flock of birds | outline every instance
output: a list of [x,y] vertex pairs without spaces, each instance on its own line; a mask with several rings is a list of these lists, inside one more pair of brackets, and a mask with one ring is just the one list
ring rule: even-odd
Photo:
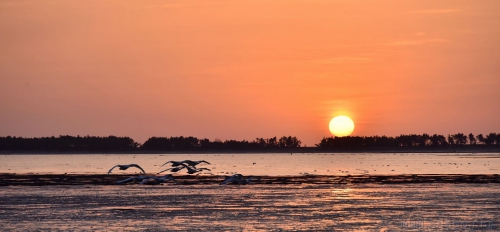
[[[197,161],[187,160],[181,161],[168,161],[160,166],[162,167],[168,164],[171,164],[170,167],[159,172],[158,174],[169,171],[177,173],[178,172],[185,169],[189,175],[190,174],[200,173],[204,171],[212,171],[207,168],[197,168],[196,166],[202,163],[211,164],[204,160]],[[118,184],[138,183],[139,184],[156,185],[164,183],[171,181],[177,183],[173,175],[172,174],[168,174],[163,176],[140,176],[132,177],[122,180],[115,182]],[[221,185],[232,184],[248,184],[254,177],[245,178],[242,174],[235,174],[231,176],[226,177],[224,181],[220,183]],[[119,170],[126,170],[133,167],[139,169],[142,173],[146,174],[145,170],[137,164],[119,164],[114,166],[108,171],[108,176],[115,168],[119,168]]]

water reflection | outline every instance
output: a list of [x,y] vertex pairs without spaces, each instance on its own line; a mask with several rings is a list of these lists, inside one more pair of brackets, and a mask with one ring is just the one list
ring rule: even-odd
[[348,188],[336,188],[331,191],[332,193],[333,198],[340,199],[349,199],[349,195],[352,191],[352,189]]
[[143,186],[135,188],[124,188],[124,186],[98,186],[86,187],[82,186],[6,187],[0,189],[0,222],[4,230],[29,230],[35,228],[46,231],[55,228],[62,230],[190,230],[201,228],[208,230],[335,230],[345,231],[360,230],[377,231],[468,230],[497,231],[499,227],[500,189],[497,185],[473,184],[408,184],[386,185],[359,184],[351,186],[311,185],[263,185],[241,186],[197,185],[182,188],[175,186]]

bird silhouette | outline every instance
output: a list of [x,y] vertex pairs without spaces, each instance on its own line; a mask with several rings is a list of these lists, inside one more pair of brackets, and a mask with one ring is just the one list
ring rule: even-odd
[[132,177],[122,180],[117,181],[116,183],[119,184],[125,184],[130,182],[137,183],[143,181],[144,179],[148,179],[151,177],[149,176],[140,176],[136,177]]
[[167,164],[170,163],[172,163],[171,167],[176,167],[181,165],[183,164],[187,164],[189,166],[195,167],[197,165],[201,163],[203,163],[210,164],[210,163],[204,160],[196,161],[186,160],[182,160],[184,161],[168,161],[162,165],[160,166],[162,167]]
[[197,168],[193,166],[189,166],[184,164],[181,164],[188,170],[187,173],[189,174],[193,174],[198,172],[202,172],[204,170],[211,171],[210,169],[206,168]]
[[182,163],[179,165],[180,167],[169,168],[159,172],[158,174],[159,174],[166,171],[177,172],[183,169],[187,169],[187,173],[189,174],[193,174],[195,173],[205,171],[203,170],[211,171],[210,169],[206,168],[197,168],[194,166],[187,165],[183,163]]
[[170,174],[165,175],[160,177],[152,177],[145,179],[140,182],[141,186],[143,184],[152,185],[156,185],[167,182],[168,180],[172,180],[175,184],[176,182],[176,181],[174,177]]
[[108,171],[108,176],[114,168],[119,167],[119,170],[126,170],[131,167],[135,167],[139,169],[144,173],[146,173],[143,168],[142,169],[139,165],[135,164],[130,164],[126,165],[116,165],[113,167]]
[[175,167],[166,169],[159,172],[157,173],[159,174],[167,171],[176,172],[177,172],[185,168],[186,167],[182,166],[180,167]]
[[[220,183],[220,185],[235,184],[243,185],[248,184],[249,184],[254,177],[245,178],[243,175],[239,174],[234,174],[233,176],[227,177],[226,178],[223,182]],[[258,179],[260,179],[259,177]]]

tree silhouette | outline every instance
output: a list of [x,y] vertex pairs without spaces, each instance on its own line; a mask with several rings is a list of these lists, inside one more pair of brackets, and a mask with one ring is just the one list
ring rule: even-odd
[[431,141],[430,145],[433,146],[445,146],[449,144],[446,142],[446,138],[443,135],[439,135],[435,134],[431,137],[430,136],[430,141]]
[[[275,151],[300,148],[302,143],[296,136],[288,136],[265,138],[257,138],[253,141],[223,140],[216,139],[212,141],[206,138],[200,139],[191,136],[167,137],[151,137],[142,145],[127,137],[110,136],[106,137],[88,136],[74,136],[62,135],[58,137],[27,138],[7,136],[0,138],[0,151],[43,152],[113,152],[148,151],[174,151],[179,152],[186,151],[190,152],[207,151]],[[479,134],[475,137],[471,132],[468,136],[462,133],[445,136],[436,134],[431,136],[425,133],[421,135],[417,134],[401,135],[395,137],[383,136],[356,136],[334,137],[325,137],[315,146],[321,149],[340,148],[348,149],[359,148],[409,147],[413,148],[428,147],[463,147],[469,145],[477,147],[500,146],[500,133]]]
[[469,144],[474,145],[476,144],[476,138],[475,137],[471,132],[468,136],[469,140]]
[[111,136],[105,137],[87,136],[83,137],[79,136],[76,137],[72,136],[63,135],[56,137],[26,138],[9,136],[5,137],[0,137],[0,150],[9,151],[19,151],[42,152],[50,151],[57,152],[82,152],[87,151],[94,152],[131,151],[136,150],[140,145],[132,139],[128,137],[121,137]]
[[495,143],[496,139],[496,133],[492,133],[488,134],[484,139],[484,143],[487,145],[490,145]]
[[454,139],[454,144],[461,145],[465,145],[467,142],[467,136],[466,136],[462,133],[458,133],[454,135],[452,135],[453,141]]
[[485,144],[485,139],[483,135],[482,134],[478,134],[477,137],[477,141],[483,144]]
[[417,135],[419,134],[401,135],[395,137],[379,136],[357,137],[359,136],[333,137],[325,137],[315,146],[321,148],[361,148],[384,147],[443,147],[460,145],[461,146],[465,146],[469,143],[470,145],[477,144],[478,141],[485,145],[500,144],[500,138],[499,134],[493,133],[488,134],[485,138],[480,133],[476,139],[472,133],[468,136],[462,133],[461,133],[446,136],[435,134],[431,136],[427,134]]
[[278,142],[279,146],[279,147],[286,148],[295,148],[300,147],[301,141],[296,138],[297,137],[287,136],[289,137],[284,136],[280,138]]

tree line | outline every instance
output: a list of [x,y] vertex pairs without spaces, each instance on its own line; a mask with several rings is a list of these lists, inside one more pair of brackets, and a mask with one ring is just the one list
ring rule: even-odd
[[142,150],[156,150],[165,151],[188,150],[257,150],[268,149],[291,148],[295,148],[300,147],[301,141],[295,137],[289,136],[283,136],[280,138],[274,137],[265,139],[263,138],[257,138],[253,141],[241,140],[243,141],[229,140],[222,141],[217,139],[213,141],[206,139],[199,139],[195,137],[185,137],[181,136],[179,137],[153,137],[147,140],[141,147]]
[[118,152],[143,151],[203,151],[260,150],[296,148],[301,146],[301,141],[295,137],[289,136],[266,138],[257,138],[252,141],[245,141],[229,140],[223,141],[219,140],[199,139],[195,137],[150,137],[144,144],[140,144],[128,137],[122,137],[110,136],[106,137],[90,136],[66,136],[33,138],[13,137],[9,136],[5,137],[0,137],[0,151],[40,152],[48,152],[52,151],[61,152]]
[[402,135],[394,137],[382,136],[357,136],[335,137],[325,137],[315,146],[322,148],[336,148],[341,147],[360,148],[383,147],[436,147],[459,146],[500,145],[500,133],[490,133],[486,135],[480,134],[476,136],[471,133],[467,135],[462,133],[457,133],[446,136],[434,134],[434,135],[425,134],[417,135],[419,134]]
[[[302,142],[296,136],[287,136],[267,138],[257,138],[251,141],[243,140],[210,140],[205,138],[201,139],[194,137],[151,137],[142,144],[136,142],[130,137],[109,136],[105,137],[91,136],[65,136],[55,137],[26,138],[20,137],[0,137],[0,151],[8,152],[111,152],[170,151],[174,152],[191,151],[215,151],[274,151],[295,149],[301,147]],[[435,147],[500,146],[500,133],[478,134],[478,135],[458,133],[445,136],[441,135],[414,134],[391,137],[387,136],[356,136],[334,137],[325,137],[315,146],[319,149],[354,148],[380,148],[411,147],[415,148],[424,147]]]
[[88,151],[92,152],[97,151],[107,152],[120,151],[132,151],[139,148],[140,144],[128,137],[122,137],[110,136],[106,137],[88,136],[81,137],[79,136],[69,136],[51,137],[27,138],[6,136],[8,137],[0,137],[0,151],[52,151],[69,152]]

